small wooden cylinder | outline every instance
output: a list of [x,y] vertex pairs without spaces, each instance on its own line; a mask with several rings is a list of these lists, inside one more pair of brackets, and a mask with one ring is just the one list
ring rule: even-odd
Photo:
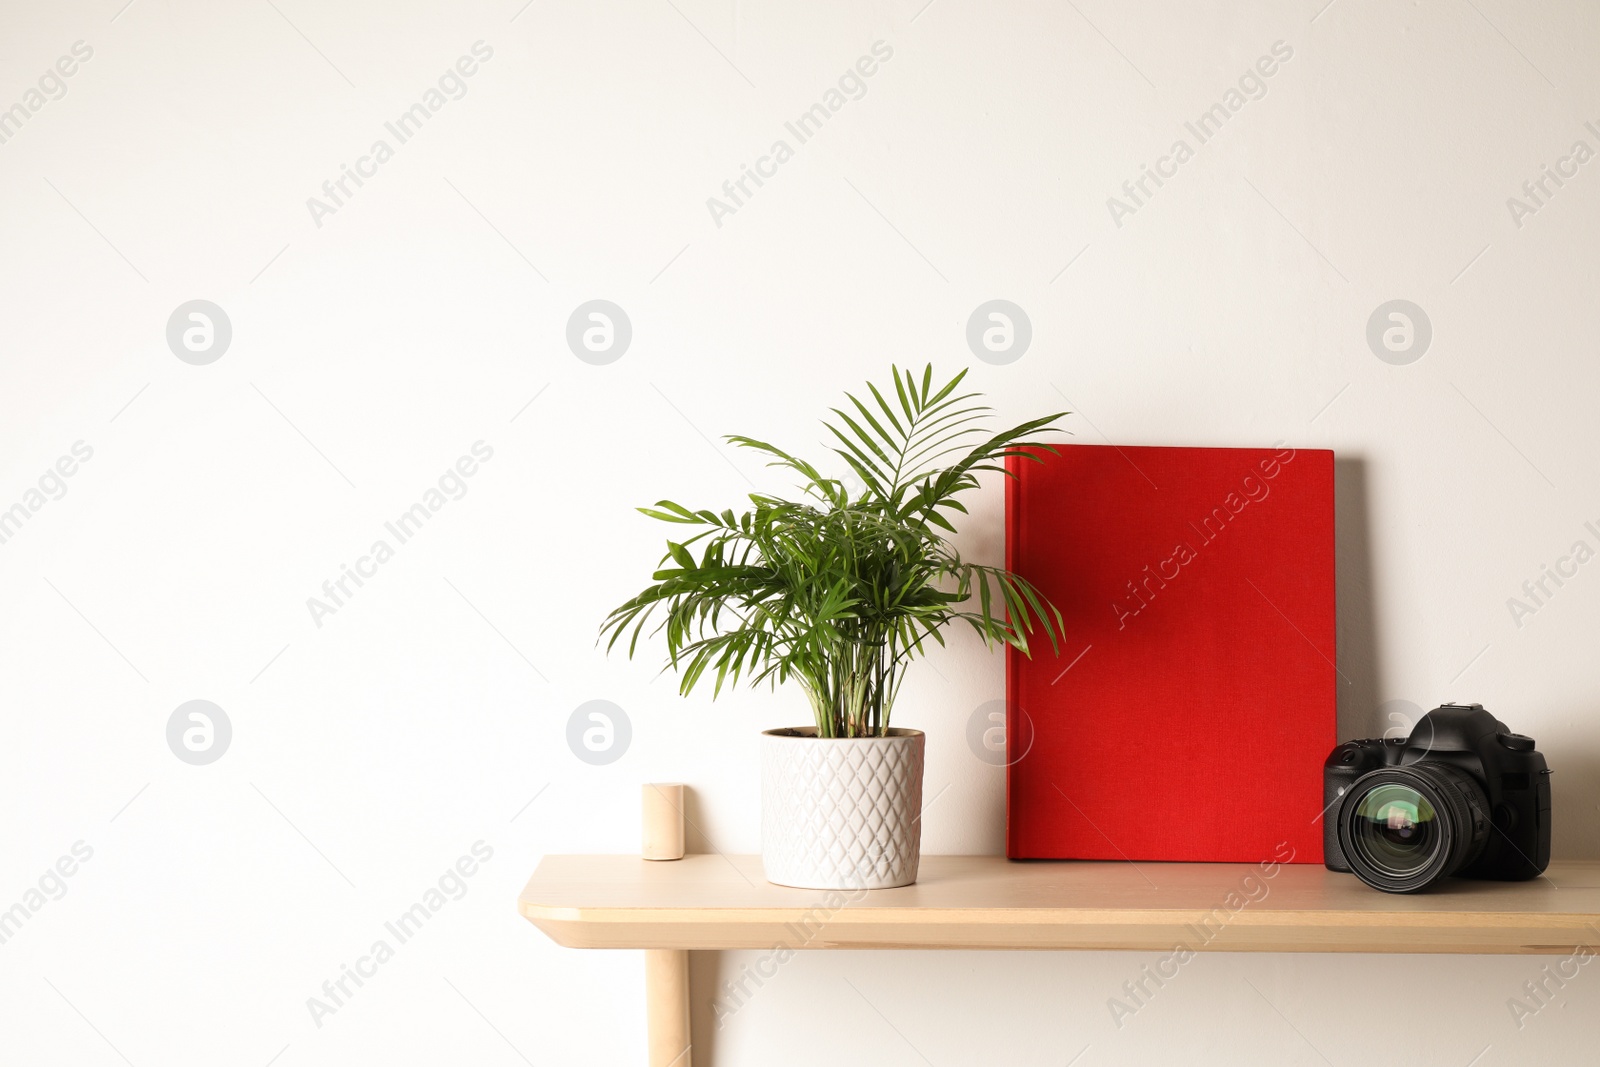
[[644,859],[666,861],[682,859],[685,853],[685,824],[683,809],[685,787],[681,784],[647,783],[642,788],[642,841],[641,854]]

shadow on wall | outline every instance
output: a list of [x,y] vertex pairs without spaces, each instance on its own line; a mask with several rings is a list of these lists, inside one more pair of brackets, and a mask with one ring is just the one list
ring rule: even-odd
[[684,845],[686,854],[692,853],[705,854],[719,851],[703,830],[708,821],[698,791],[686,784],[683,789]]
[[1367,464],[1363,457],[1336,457],[1334,465],[1337,629],[1337,731],[1339,740],[1381,736],[1390,723],[1380,721],[1378,694],[1382,691],[1376,615],[1372,582],[1372,561]]
[[723,1009],[718,992],[722,982],[732,976],[732,969],[727,960],[729,953],[716,951],[697,951],[689,953],[691,1020],[691,1032],[693,1036],[692,1060],[696,1067],[714,1065],[717,1061],[716,1053],[719,1017]]
[[[1537,741],[1552,770],[1552,857],[1558,859],[1600,860],[1600,753],[1550,744],[1540,736]],[[1583,718],[1593,722],[1592,713]]]

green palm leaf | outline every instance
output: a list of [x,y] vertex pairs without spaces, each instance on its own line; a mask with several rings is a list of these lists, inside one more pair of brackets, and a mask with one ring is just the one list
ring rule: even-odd
[[943,631],[952,622],[966,622],[988,645],[1004,644],[1031,655],[1031,638],[1041,634],[1057,650],[1062,616],[1030,582],[1001,568],[964,562],[944,535],[955,531],[950,515],[968,513],[958,498],[1014,457],[1033,459],[1054,448],[1032,437],[1057,430],[1054,414],[995,432],[979,393],[959,391],[966,371],[935,387],[931,365],[919,376],[894,366],[891,390],[868,383],[863,397],[851,393],[824,424],[832,439],[831,451],[863,484],[853,500],[842,480],[825,476],[811,463],[765,441],[738,435],[727,439],[798,475],[805,502],[755,493],[745,512],[693,510],[665,499],[639,511],[655,520],[699,528],[686,537],[670,541],[649,587],[609,612],[600,629],[608,652],[625,638],[631,658],[645,633],[663,634],[684,695],[709,675],[715,697],[725,685],[796,682],[809,697],[821,736],[868,736],[885,732],[906,664],[944,642]]

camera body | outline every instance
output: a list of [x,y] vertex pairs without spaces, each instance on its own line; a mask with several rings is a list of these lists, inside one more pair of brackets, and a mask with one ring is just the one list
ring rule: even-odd
[[1537,877],[1548,867],[1551,836],[1550,773],[1532,738],[1513,733],[1480,705],[1445,704],[1424,715],[1407,738],[1356,739],[1337,746],[1324,764],[1324,852],[1327,869],[1354,873],[1372,887],[1396,893],[1424,889],[1449,876],[1494,880],[1525,880]]

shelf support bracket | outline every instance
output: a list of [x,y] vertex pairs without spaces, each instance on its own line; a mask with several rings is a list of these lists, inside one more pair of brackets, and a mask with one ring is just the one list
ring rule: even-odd
[[692,1067],[692,1043],[690,1011],[688,951],[675,949],[645,949],[645,969],[648,1023],[648,1067]]

